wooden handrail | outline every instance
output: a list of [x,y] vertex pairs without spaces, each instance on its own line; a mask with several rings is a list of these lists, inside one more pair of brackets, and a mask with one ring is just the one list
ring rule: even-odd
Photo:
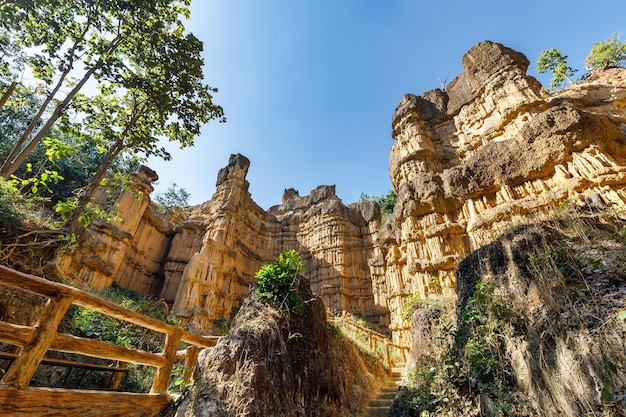
[[[118,365],[114,366],[101,365],[97,364],[64,360],[44,357],[40,363],[46,365],[60,366],[70,368],[80,368],[78,369],[97,371],[112,373],[108,388],[111,390],[117,390],[125,374],[129,372],[126,368],[127,363],[118,361]],[[0,361],[9,361],[9,364],[18,357],[18,354],[9,352],[0,352]]]
[[328,321],[332,322],[356,332],[356,333],[360,334],[366,338],[368,342],[370,350],[375,351],[378,343],[383,343],[385,354],[385,361],[390,375],[393,373],[393,360],[390,348],[394,348],[400,351],[403,357],[405,363],[407,359],[407,354],[410,350],[410,346],[396,344],[388,340],[386,336],[380,333],[347,320],[343,317],[328,317]]
[[[174,362],[177,358],[177,350],[181,341],[191,345],[196,349],[187,349],[186,367],[194,367],[197,357],[198,349],[215,346],[220,337],[197,335],[158,320],[127,309],[83,291],[63,284],[50,281],[43,278],[19,272],[4,266],[0,265],[0,283],[32,293],[48,297],[48,301],[40,319],[34,326],[23,326],[0,321],[0,341],[15,345],[21,348],[15,359],[1,380],[5,384],[21,388],[26,386],[48,350],[52,350],[157,367],[156,376],[150,393],[157,394],[166,393],[169,379]],[[93,310],[108,316],[167,335],[162,353],[154,353],[124,347],[101,341],[57,333],[58,324],[72,304]]]

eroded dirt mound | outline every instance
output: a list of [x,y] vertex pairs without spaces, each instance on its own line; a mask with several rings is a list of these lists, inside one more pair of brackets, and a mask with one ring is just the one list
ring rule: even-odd
[[567,209],[553,219],[521,227],[469,256],[459,265],[458,282],[457,320],[462,326],[463,314],[477,298],[476,291],[486,283],[493,286],[498,318],[494,325],[499,325],[501,342],[498,350],[502,366],[508,369],[515,384],[531,401],[543,416],[625,415],[626,324],[618,317],[620,312],[626,310],[626,245],[626,223],[620,215],[610,209],[590,213],[585,208]]
[[371,358],[361,355],[357,349],[338,332],[329,327],[321,299],[311,293],[308,280],[301,276],[299,290],[301,313],[281,311],[260,301],[254,289],[249,293],[237,315],[229,332],[215,347],[202,353],[189,397],[179,409],[178,416],[192,417],[207,416],[254,416],[275,417],[359,415],[364,403],[372,397],[385,377],[384,369]]
[[614,417],[626,415],[626,324],[621,317],[626,308],[626,217],[624,212],[606,204],[599,198],[589,198],[586,205],[563,205],[549,214],[528,218],[528,223],[511,228],[498,239],[467,256],[457,268],[457,299],[436,299],[420,300],[412,316],[411,372],[390,415],[395,417],[432,416],[508,416],[577,417],[581,416]]

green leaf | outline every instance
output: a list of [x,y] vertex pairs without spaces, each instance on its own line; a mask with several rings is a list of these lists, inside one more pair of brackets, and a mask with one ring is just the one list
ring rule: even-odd
[[626,322],[626,310],[622,310],[624,311],[619,312],[618,317],[621,321]]
[[612,362],[611,361],[607,361],[607,366],[609,369],[613,374],[617,374],[617,369],[616,365]]
[[603,385],[602,396],[605,402],[610,402],[614,391],[614,387],[612,383],[608,381],[603,381]]

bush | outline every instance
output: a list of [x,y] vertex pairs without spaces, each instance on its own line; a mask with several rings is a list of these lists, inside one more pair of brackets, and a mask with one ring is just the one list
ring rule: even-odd
[[626,44],[621,42],[619,36],[614,33],[610,38],[603,42],[599,42],[594,44],[589,55],[585,58],[586,68],[589,71],[611,66],[615,67],[620,66],[626,61]]
[[364,193],[361,193],[359,201],[375,201],[379,205],[381,212],[381,223],[384,224],[392,213],[394,208],[397,201],[397,195],[394,189],[390,189],[389,193],[385,195],[378,196],[378,197],[369,195]]
[[272,302],[280,308],[286,308],[288,311],[298,313],[300,310],[300,300],[296,292],[298,281],[297,275],[302,270],[302,262],[298,253],[294,250],[290,250],[279,255],[277,263],[266,263],[262,267],[255,275],[258,294],[263,301]]
[[30,204],[27,200],[11,182],[7,181],[0,177],[0,233],[5,233],[11,235],[16,235],[26,217],[23,210]]

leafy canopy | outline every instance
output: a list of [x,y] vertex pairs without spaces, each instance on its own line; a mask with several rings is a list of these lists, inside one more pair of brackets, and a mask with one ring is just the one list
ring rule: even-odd
[[272,303],[280,308],[284,308],[291,312],[298,313],[300,310],[300,300],[296,292],[298,284],[298,274],[302,269],[302,262],[298,253],[294,250],[290,250],[279,255],[276,263],[269,262],[263,265],[255,275],[258,293],[261,300]]
[[595,43],[592,47],[590,54],[586,57],[585,62],[586,69],[590,71],[612,66],[614,67],[621,66],[626,62],[626,44],[621,42],[620,38],[617,34],[613,34],[610,38],[603,42]]
[[[98,185],[117,158],[123,155],[154,155],[169,159],[170,155],[158,142],[164,140],[178,142],[181,147],[192,146],[202,124],[215,119],[224,121],[223,110],[213,103],[213,94],[217,90],[206,85],[203,73],[202,42],[184,28],[182,19],[188,19],[190,0],[98,0],[34,0],[26,2],[0,2],[0,84],[5,85],[20,77],[19,73],[25,66],[35,79],[32,88],[42,98],[13,135],[12,148],[4,151],[1,159],[0,175],[9,179],[57,123],[72,114],[71,119],[80,120],[74,133],[75,138],[88,138],[102,155],[100,167],[92,182]],[[87,96],[80,94],[87,82],[96,83],[98,94]],[[9,101],[15,102],[21,97],[14,93]],[[84,206],[88,201],[87,197],[78,207]]]
[[[213,95],[217,90],[205,84],[203,71],[202,42],[184,28],[183,19],[188,19],[190,0],[33,0],[26,2],[0,2],[0,84],[7,85],[20,78],[18,73],[25,67],[35,80],[30,90],[40,98],[18,123],[13,123],[11,146],[0,154],[0,175],[6,179],[11,178],[43,141],[52,136],[64,140],[51,143],[55,149],[80,148],[65,139],[69,137],[90,142],[97,152],[98,168],[89,170],[90,182],[73,205],[75,209],[68,221],[72,225],[90,203],[92,192],[113,171],[117,160],[142,155],[170,159],[170,155],[162,145],[162,141],[177,142],[181,148],[193,146],[202,125],[212,120],[225,121],[222,108],[213,103]],[[80,122],[65,130],[73,134],[62,137],[52,130],[60,122],[69,127],[71,120]],[[10,94],[6,108],[17,108],[24,94]],[[84,94],[84,87],[88,82],[94,84],[94,93]],[[46,178],[61,170],[47,168]],[[40,185],[42,180],[40,175],[36,182],[30,185]],[[25,174],[34,175],[40,171],[32,170]],[[28,183],[31,179],[24,175],[21,179]]]
[[381,212],[381,222],[385,223],[393,211],[397,201],[397,195],[394,189],[390,189],[389,193],[385,195],[378,196],[378,197],[370,195],[363,193],[361,193],[359,201],[375,201],[379,205]]
[[550,83],[550,88],[554,90],[562,87],[566,79],[571,85],[573,82],[570,77],[577,71],[567,64],[567,56],[562,55],[560,51],[552,47],[551,49],[542,51],[537,61],[536,68],[537,72],[541,74],[551,71],[553,76]]
[[185,207],[189,205],[189,201],[191,196],[187,190],[175,183],[171,183],[166,191],[156,194],[153,199],[157,206],[158,211],[164,214],[171,216]]

